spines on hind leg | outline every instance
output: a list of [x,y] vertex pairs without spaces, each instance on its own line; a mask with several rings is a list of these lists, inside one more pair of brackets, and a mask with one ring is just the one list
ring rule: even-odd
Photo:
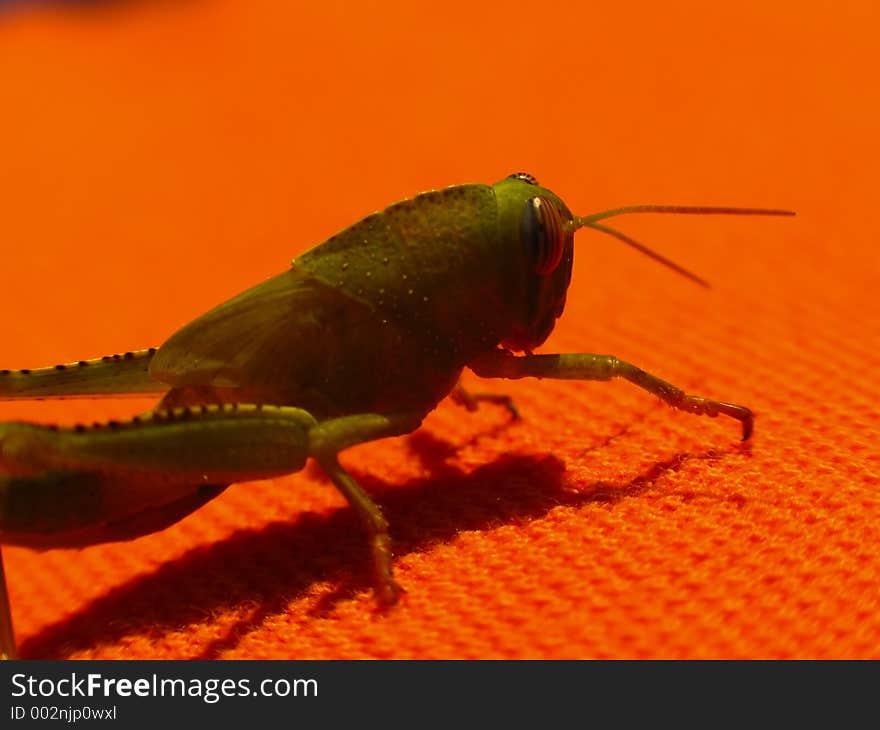
[[169,389],[167,385],[151,378],[149,374],[149,365],[156,351],[156,347],[34,369],[0,370],[0,399],[30,399],[111,396],[130,394],[162,393]]
[[308,456],[308,434],[317,421],[300,408],[251,404],[228,404],[155,411],[126,420],[62,426],[15,422],[0,423],[0,473],[18,476],[37,476],[51,472],[87,472],[120,475],[133,473],[152,474],[164,481],[173,480],[187,482],[194,480],[214,484],[274,477],[298,471]]
[[309,432],[316,423],[312,416],[299,408],[250,404],[232,404],[157,411],[124,421],[110,421],[93,425],[51,426],[17,422],[0,423],[0,542],[42,548],[81,545],[128,538],[167,526],[218,494],[229,483],[282,476],[300,470],[309,456]]

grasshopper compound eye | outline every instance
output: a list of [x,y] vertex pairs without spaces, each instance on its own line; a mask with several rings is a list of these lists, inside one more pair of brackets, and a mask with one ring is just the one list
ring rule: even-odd
[[536,274],[546,275],[554,271],[561,261],[565,246],[566,231],[559,209],[550,199],[538,195],[527,200],[523,211],[521,227],[521,237]]

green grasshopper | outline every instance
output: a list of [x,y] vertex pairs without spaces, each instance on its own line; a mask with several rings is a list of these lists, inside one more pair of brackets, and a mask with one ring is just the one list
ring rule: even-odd
[[[163,395],[154,411],[127,421],[68,427],[12,422],[0,424],[0,543],[50,549],[132,539],[168,527],[218,495],[231,483],[275,477],[300,470],[311,456],[355,509],[370,539],[376,596],[382,606],[394,603],[402,590],[393,579],[388,526],[379,508],[338,461],[338,453],[353,445],[412,432],[446,395],[472,410],[482,401],[509,402],[499,395],[468,393],[457,383],[464,366],[484,378],[626,379],[676,408],[698,415],[726,415],[741,422],[743,440],[751,434],[754,414],[746,407],[692,395],[614,356],[589,354],[532,354],[547,338],[563,310],[572,273],[574,232],[587,227],[610,234],[702,284],[699,278],[599,221],[626,213],[791,215],[783,210],[633,205],[578,218],[558,197],[526,173],[516,173],[492,185],[466,184],[423,193],[370,215],[295,259],[289,269],[220,305],[179,330],[159,348],[31,370],[0,371],[0,399],[93,396],[138,393]],[[7,658],[16,655],[6,584],[0,561],[0,648]]]

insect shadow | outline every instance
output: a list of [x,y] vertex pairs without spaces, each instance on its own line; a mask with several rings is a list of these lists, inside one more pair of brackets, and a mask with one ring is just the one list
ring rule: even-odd
[[[170,630],[205,622],[213,615],[231,607],[244,608],[241,617],[195,655],[180,658],[209,659],[220,657],[268,620],[287,611],[289,603],[307,594],[315,582],[330,580],[339,587],[320,597],[310,611],[318,616],[330,612],[337,603],[371,587],[371,563],[363,547],[363,536],[353,510],[342,507],[329,515],[304,514],[290,521],[275,521],[256,529],[242,529],[215,543],[191,549],[148,575],[137,577],[82,607],[75,615],[48,626],[21,644],[24,659],[62,658],[80,650],[118,642],[129,636],[150,633],[158,640]],[[613,503],[649,489],[655,481],[692,458],[715,458],[715,454],[679,454],[622,483],[599,482],[574,490],[564,485],[564,463],[552,454],[504,455],[467,473],[449,462],[460,447],[427,432],[418,432],[407,440],[411,451],[432,472],[429,476],[394,485],[366,472],[355,475],[371,493],[380,495],[383,511],[393,528],[395,554],[399,557],[451,540],[461,531],[479,531],[538,519],[557,506],[580,506],[595,502]]]

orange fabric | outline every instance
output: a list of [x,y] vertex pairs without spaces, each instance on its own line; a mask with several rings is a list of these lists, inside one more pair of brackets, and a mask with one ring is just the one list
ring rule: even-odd
[[[820,4],[692,3],[582,4],[536,12],[534,3],[447,2],[435,13],[409,1],[372,4],[210,0],[171,3],[118,1],[96,7],[18,4],[0,11],[0,166],[2,367],[31,367],[152,345],[215,303],[285,267],[291,257],[366,213],[422,189],[530,171],[582,214],[622,204],[656,202],[792,207],[798,219],[636,218],[616,221],[621,228],[713,281],[707,293],[596,232],[580,233],[567,312],[543,351],[610,351],[697,393],[751,405],[758,414],[754,440],[740,446],[737,423],[675,413],[628,384],[523,381],[485,386],[515,396],[524,420],[512,425],[497,406],[470,415],[447,401],[411,436],[356,448],[342,459],[383,506],[393,528],[396,576],[409,593],[387,616],[372,607],[367,550],[355,517],[320,473],[313,469],[272,482],[237,485],[181,524],[131,543],[43,553],[4,549],[21,652],[27,658],[672,657],[877,657],[880,653],[880,418],[877,184],[876,2],[851,2],[833,13]],[[0,403],[0,417],[72,421],[131,415],[146,402]]]

